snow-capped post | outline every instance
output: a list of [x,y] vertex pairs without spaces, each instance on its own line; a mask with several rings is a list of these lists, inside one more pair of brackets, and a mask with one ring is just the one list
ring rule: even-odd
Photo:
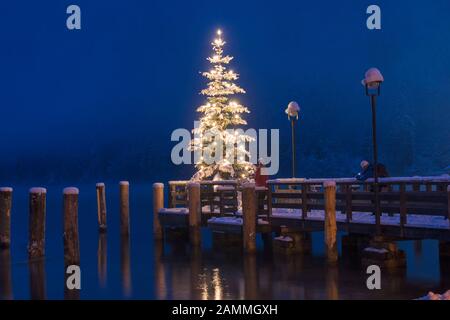
[[324,231],[326,250],[328,263],[333,264],[337,262],[338,258],[337,240],[336,238],[337,234],[336,213],[336,185],[335,181],[325,181],[323,185],[324,191],[325,213],[325,222]]
[[160,222],[159,217],[159,211],[164,208],[164,184],[162,183],[154,183],[153,186],[153,231],[154,239],[157,240],[162,240],[163,238],[163,229]]
[[128,235],[130,230],[129,213],[129,182],[127,181],[120,181],[119,185],[120,187],[120,231],[122,235]]
[[107,228],[106,212],[106,201],[105,188],[105,184],[103,183],[97,183],[96,186],[97,202],[99,231],[102,232],[106,232]]
[[373,187],[375,199],[375,209],[376,231],[376,235],[381,235],[381,214],[379,197],[378,174],[377,134],[376,127],[376,97],[380,95],[381,83],[385,80],[381,73],[377,68],[371,68],[365,72],[365,77],[362,81],[363,86],[365,86],[365,92],[367,97],[368,95],[371,99],[372,119],[372,128],[373,150],[373,161],[374,183]]
[[288,104],[288,105],[287,109],[285,111],[291,123],[292,147],[292,178],[296,177],[295,176],[296,149],[295,148],[295,121],[298,120],[298,116],[299,114],[300,108],[297,102],[293,101]]
[[46,209],[46,189],[38,187],[36,188],[31,188],[29,192],[29,239],[28,250],[29,258],[31,259],[43,257],[45,254],[45,231]]
[[243,185],[242,190],[243,229],[243,241],[244,251],[247,253],[254,253],[256,250],[256,202],[255,183],[247,183]]
[[12,202],[12,197],[13,189],[9,187],[2,187],[0,190],[0,248],[9,248],[10,244],[11,212]]
[[63,215],[64,227],[64,257],[65,267],[72,265],[79,265],[80,261],[79,243],[78,222],[78,201],[79,189],[72,187],[68,187],[63,190],[63,205],[64,211]]
[[189,204],[188,202],[189,210],[189,237],[191,245],[198,246],[201,244],[201,235],[200,231],[201,221],[201,217],[200,194],[200,184],[195,182],[190,182],[188,185],[188,194]]

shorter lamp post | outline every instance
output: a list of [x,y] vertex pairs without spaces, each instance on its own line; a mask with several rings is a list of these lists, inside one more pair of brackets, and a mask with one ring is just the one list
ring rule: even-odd
[[371,68],[365,72],[365,77],[362,81],[362,83],[365,87],[366,96],[370,97],[371,101],[372,117],[372,128],[373,150],[373,159],[374,183],[373,187],[375,199],[375,208],[376,230],[377,235],[381,235],[381,214],[379,196],[378,169],[377,139],[376,122],[376,97],[380,95],[381,85],[384,79],[380,71],[376,68]]
[[295,121],[298,120],[299,112],[300,112],[300,108],[297,102],[293,101],[288,104],[287,110],[286,108],[285,112],[288,116],[288,118],[291,122],[292,145],[292,178],[296,177],[295,176],[295,157],[296,153],[295,146]]

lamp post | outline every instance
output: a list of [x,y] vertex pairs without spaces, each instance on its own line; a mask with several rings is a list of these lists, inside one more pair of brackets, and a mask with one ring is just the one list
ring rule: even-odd
[[373,151],[373,159],[374,183],[373,187],[375,199],[375,215],[376,231],[377,235],[381,235],[381,214],[379,197],[378,156],[377,141],[376,118],[376,97],[380,96],[381,84],[384,80],[384,79],[380,71],[376,68],[371,68],[365,72],[365,77],[362,81],[362,83],[365,87],[366,96],[370,97],[371,102],[372,116],[372,129]]
[[295,176],[295,157],[296,153],[295,146],[295,121],[297,121],[300,108],[297,102],[293,101],[288,104],[288,105],[287,109],[285,111],[291,123],[292,147],[292,178],[296,177]]

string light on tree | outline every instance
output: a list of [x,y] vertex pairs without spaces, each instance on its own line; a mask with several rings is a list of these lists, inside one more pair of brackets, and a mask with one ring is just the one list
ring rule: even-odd
[[[226,43],[222,37],[222,31],[218,29],[216,38],[212,43],[213,55],[207,58],[212,66],[211,70],[201,74],[208,80],[207,87],[199,93],[207,97],[205,104],[196,109],[201,114],[198,127],[192,131],[196,136],[192,142],[191,150],[202,152],[202,156],[195,165],[197,170],[192,179],[197,180],[213,179],[218,180],[231,179],[248,180],[253,173],[253,165],[245,159],[250,159],[250,154],[245,147],[245,143],[253,141],[253,137],[234,131],[229,130],[248,123],[241,116],[250,111],[236,100],[236,95],[244,94],[245,90],[234,82],[239,79],[239,75],[232,70],[227,68],[228,64],[233,60],[232,56],[224,55],[223,47]],[[220,151],[222,155],[215,163],[206,163],[205,158],[206,154],[212,157],[216,157]]]

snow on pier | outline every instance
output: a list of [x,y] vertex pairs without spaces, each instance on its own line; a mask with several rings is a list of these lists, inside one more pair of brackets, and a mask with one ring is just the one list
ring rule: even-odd
[[[408,214],[408,220],[405,226],[412,227],[418,227],[438,229],[446,229],[450,228],[450,221],[442,216],[420,215]],[[302,213],[301,209],[294,209],[274,208],[272,212],[272,217],[277,218],[298,219],[302,219]],[[364,212],[353,212],[352,220],[348,223],[375,224],[375,217],[372,213]],[[395,226],[400,225],[400,214],[389,215],[384,213],[381,217],[381,225],[390,225]],[[306,220],[312,220],[323,221],[325,214],[323,210],[311,210],[308,214]],[[339,222],[346,222],[346,214],[341,212],[336,212],[336,220]]]

